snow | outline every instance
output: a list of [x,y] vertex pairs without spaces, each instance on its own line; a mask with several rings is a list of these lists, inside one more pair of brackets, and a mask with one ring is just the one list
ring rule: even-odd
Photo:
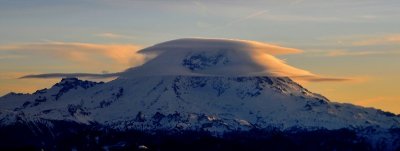
[[[353,128],[375,126],[383,128],[397,127],[400,123],[400,119],[396,116],[388,116],[374,109],[360,107],[348,104],[333,103],[317,94],[310,92],[288,78],[272,77],[232,77],[156,76],[152,77],[139,77],[132,79],[118,79],[107,83],[94,85],[86,89],[80,86],[65,92],[58,100],[54,95],[63,88],[55,86],[42,93],[27,95],[22,95],[9,96],[0,98],[1,117],[3,122],[12,123],[8,118],[22,114],[27,117],[55,120],[69,120],[84,124],[95,122],[113,127],[118,129],[131,128],[152,129],[157,128],[167,128],[195,129],[210,125],[214,125],[208,129],[218,131],[224,131],[232,129],[247,129],[253,126],[260,127],[277,127],[283,130],[295,127],[336,129],[345,128]],[[38,98],[40,96],[48,99],[35,106],[28,106],[22,107],[24,102]],[[79,85],[85,82],[71,82]]]
[[122,73],[120,78],[129,78],[139,76],[151,76],[174,75],[203,76],[274,76],[297,77],[309,77],[315,75],[307,71],[288,65],[283,61],[272,55],[298,53],[302,51],[291,48],[287,48],[260,42],[244,40],[220,39],[187,38],[164,42],[138,51],[147,56],[152,56],[150,60],[141,66],[136,67],[129,69]]
[[67,78],[48,89],[40,90],[32,94],[19,94],[11,93],[0,98],[0,125],[6,125],[21,121],[65,120],[85,124],[89,124],[93,122],[116,129],[128,129],[151,130],[163,129],[172,130],[204,130],[216,133],[238,130],[249,130],[253,128],[264,128],[273,127],[282,130],[287,130],[292,128],[317,129],[339,129],[343,128],[360,129],[372,127],[382,129],[399,128],[400,122],[400,117],[395,115],[371,108],[365,108],[349,104],[343,104],[332,102],[321,95],[313,93],[309,91],[290,79],[290,75],[304,75],[311,74],[287,65],[271,55],[298,52],[294,50],[249,41],[218,39],[180,39],[159,44],[142,50],[141,53],[147,54],[156,53],[156,57],[141,66],[127,70],[118,79],[105,83],[99,83],[81,80],[74,78]]

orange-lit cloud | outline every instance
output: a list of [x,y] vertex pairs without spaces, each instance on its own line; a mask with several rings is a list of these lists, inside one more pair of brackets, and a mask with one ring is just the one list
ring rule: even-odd
[[[1,95],[11,92],[19,92],[30,93],[34,91],[45,87],[49,87],[58,81],[59,76],[55,79],[42,79],[38,78],[34,79],[19,79],[27,75],[40,75],[44,72],[62,72],[74,70],[79,71],[95,68],[99,68],[99,70],[106,70],[119,71],[129,67],[139,65],[144,62],[144,56],[137,53],[141,46],[125,44],[104,44],[82,43],[52,42],[45,42],[43,43],[32,43],[16,44],[0,45],[0,60],[8,59],[8,62],[19,62],[16,64],[27,64],[23,66],[13,66],[9,63],[0,65],[2,69],[0,73],[0,95]],[[73,63],[73,66],[71,66],[56,63],[62,61]],[[44,62],[38,67],[29,63],[33,62]],[[106,78],[113,77],[109,73],[107,77],[102,77],[102,80],[110,80]],[[79,75],[84,78],[89,75]],[[48,62],[49,59],[55,59],[51,62]],[[96,76],[91,76],[92,78],[96,78]],[[51,69],[47,68],[51,65]],[[68,74],[72,75],[73,73]]]
[[[353,79],[345,78],[327,77],[315,74],[308,71],[291,66],[282,60],[278,59],[274,55],[301,53],[302,51],[298,49],[284,47],[260,42],[245,40],[219,39],[191,38],[187,38],[164,42],[138,51],[138,47],[131,45],[110,45],[82,43],[70,43],[56,42],[40,44],[9,45],[6,50],[19,51],[30,50],[38,53],[49,54],[62,58],[77,62],[88,63],[99,62],[98,57],[105,57],[113,60],[115,64],[124,65],[125,69],[129,67],[135,67],[145,62],[145,58],[155,53],[157,57],[149,63],[139,67],[122,72],[110,73],[103,74],[85,73],[58,73],[27,75],[21,78],[40,78],[77,77],[107,78],[112,77],[117,77],[121,75],[180,75],[212,75],[245,76],[278,76],[291,77],[296,80],[301,80],[314,82],[331,81],[348,81]],[[217,69],[205,70],[198,72],[190,72],[181,65],[183,59],[188,53],[209,52],[212,54],[222,50],[231,59],[231,63]]]
[[[110,63],[118,65],[122,67],[127,67],[139,65],[143,63],[145,59],[143,55],[137,54],[136,51],[140,49],[140,46],[133,45],[127,44],[104,44],[82,43],[53,42],[48,42],[46,43],[36,43],[22,44],[0,45],[0,51],[4,53],[8,53],[17,56],[24,57],[29,59],[30,56],[39,55],[59,58],[60,59],[66,59],[73,62],[82,63],[82,65],[88,64],[89,65],[99,65],[103,64]],[[108,59],[112,62],[107,62]]]
[[[316,82],[329,81],[347,81],[352,79],[344,78],[326,77],[315,74],[308,71],[291,66],[282,60],[275,57],[274,55],[301,53],[302,50],[274,45],[266,43],[247,40],[227,39],[199,38],[184,38],[165,42],[140,50],[139,53],[143,53],[147,55],[152,54],[158,54],[154,59],[137,68],[122,73],[123,77],[132,77],[132,75],[141,76],[152,74],[161,75],[184,75],[207,76],[277,76],[290,77],[303,80]],[[182,60],[190,54],[205,54],[212,55],[219,54],[227,57],[226,59],[230,61],[222,66],[200,70],[187,70],[182,64]],[[162,70],[167,68],[170,70]]]

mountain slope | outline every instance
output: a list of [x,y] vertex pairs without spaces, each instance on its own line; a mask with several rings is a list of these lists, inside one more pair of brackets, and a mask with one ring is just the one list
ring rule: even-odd
[[[2,117],[11,115],[23,115],[27,117],[54,120],[69,120],[84,123],[96,122],[117,127],[125,127],[130,124],[132,128],[145,125],[149,130],[161,125],[151,124],[157,121],[161,123],[162,128],[173,128],[180,126],[190,129],[195,129],[209,123],[217,124],[213,127],[220,131],[241,128],[263,128],[272,126],[284,129],[294,127],[335,129],[344,128],[376,127],[389,128],[400,125],[399,117],[374,109],[364,108],[346,104],[334,103],[319,95],[310,92],[288,78],[254,77],[203,77],[181,76],[159,76],[155,77],[143,77],[129,80],[119,79],[102,84],[79,80],[75,78],[64,79],[59,83],[49,89],[42,90],[30,95],[9,94],[1,98],[0,102]],[[171,116],[174,120],[168,119],[164,122],[162,117]]]
[[[342,134],[341,129],[348,129],[355,132],[357,136],[367,140],[377,148],[383,145],[385,150],[392,150],[398,147],[399,133],[393,133],[399,126],[399,117],[393,114],[370,108],[365,108],[347,104],[334,103],[319,95],[310,92],[288,78],[256,77],[204,77],[182,76],[156,76],[131,79],[119,79],[106,83],[99,83],[84,81],[74,78],[66,78],[51,88],[38,91],[33,94],[9,94],[0,98],[0,129],[10,127],[20,127],[13,133],[18,133],[26,127],[32,132],[35,139],[43,139],[47,140],[51,137],[67,137],[70,132],[62,132],[67,130],[78,131],[88,129],[82,126],[69,127],[65,129],[63,125],[85,125],[121,131],[139,130],[149,133],[159,131],[204,131],[219,135],[229,134],[230,132],[260,130],[269,131],[273,129],[285,132],[284,136],[307,135],[302,131],[310,131],[310,133],[317,133],[319,137],[324,137],[325,133],[331,133],[340,138]],[[319,130],[330,130],[325,132]],[[59,125],[65,122],[69,123]]]
[[[288,65],[268,53],[278,53],[270,49],[279,49],[268,45],[255,44],[247,41],[204,39],[182,39],[159,44],[142,50],[144,54],[157,53],[156,57],[141,66],[131,68],[121,73],[117,79],[106,83],[100,82],[83,81],[76,78],[64,78],[52,87],[48,89],[39,90],[32,94],[24,94],[10,93],[0,98],[0,130],[14,129],[14,126],[33,132],[41,134],[46,132],[47,139],[61,133],[90,129],[101,130],[108,129],[120,131],[127,131],[138,130],[148,133],[159,131],[168,131],[180,133],[190,131],[211,133],[217,136],[236,132],[269,131],[289,132],[295,136],[304,132],[313,131],[324,134],[336,134],[340,139],[344,128],[346,136],[365,138],[378,148],[376,144],[382,144],[387,146],[383,149],[395,149],[399,147],[400,130],[400,116],[376,109],[332,102],[321,95],[313,93],[290,79],[294,77],[321,78],[314,74]],[[76,129],[70,127],[65,130],[64,125],[76,125]],[[292,53],[291,49],[278,48]],[[267,61],[259,60],[258,56]],[[349,139],[346,143],[354,141]]]

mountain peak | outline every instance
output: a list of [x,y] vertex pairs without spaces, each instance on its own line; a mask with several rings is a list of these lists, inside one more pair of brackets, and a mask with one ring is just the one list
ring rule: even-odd
[[60,82],[61,83],[73,83],[79,81],[83,81],[75,77],[64,77],[66,78],[62,78]]
[[48,89],[39,90],[33,94],[9,95],[5,97],[0,97],[0,127],[4,124],[13,124],[17,121],[22,121],[26,123],[64,121],[85,124],[124,131],[137,130],[150,132],[158,130],[173,131],[183,131],[188,130],[212,132],[218,134],[233,131],[248,131],[252,129],[258,129],[263,130],[272,128],[281,131],[286,131],[292,129],[316,130],[323,129],[329,130],[350,129],[377,141],[386,140],[392,129],[399,129],[400,118],[394,114],[371,108],[365,108],[349,104],[335,103],[318,94],[312,93],[291,79],[291,76],[304,75],[297,69],[285,64],[264,50],[259,50],[259,45],[251,42],[232,40],[208,39],[182,39],[159,44],[142,50],[141,53],[157,53],[156,57],[141,66],[127,70],[118,78],[107,83],[82,80],[74,77],[63,78],[60,82]]
[[54,86],[60,87],[67,86],[80,86],[84,88],[90,87],[91,85],[100,84],[105,83],[103,82],[96,82],[85,80],[81,80],[75,77],[69,77],[65,78],[62,78],[60,82],[55,84]]
[[105,82],[94,82],[85,80],[85,81],[79,79],[74,77],[69,77],[67,78],[63,78],[60,82],[55,84],[53,87],[59,88],[59,89],[58,93],[54,95],[56,100],[60,97],[65,93],[72,89],[75,89],[80,88],[87,89],[94,86],[99,84],[103,84]]
[[139,76],[158,75],[172,75],[176,76],[180,75],[193,76],[262,76],[290,77],[294,76],[298,77],[315,76],[307,71],[290,66],[274,56],[275,55],[298,53],[302,51],[296,49],[283,47],[275,45],[260,42],[244,40],[222,39],[188,38],[184,38],[160,43],[140,50],[139,53],[149,56],[152,56],[150,60],[140,66],[129,69],[120,75],[123,78],[127,78]]

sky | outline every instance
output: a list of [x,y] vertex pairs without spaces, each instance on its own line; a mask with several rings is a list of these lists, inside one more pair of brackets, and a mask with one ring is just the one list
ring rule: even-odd
[[400,2],[393,0],[333,0],[329,1],[317,0],[265,0],[261,1],[215,0],[193,1],[174,0],[170,1],[100,0],[0,0],[0,95],[15,92],[31,93],[38,89],[49,87],[61,79],[18,79],[24,75],[47,73],[110,73],[123,71],[129,67],[141,65],[146,59],[135,54],[140,49],[165,41],[181,38],[194,37],[240,39],[257,41],[301,50],[301,53],[276,56],[292,66],[325,76],[352,79],[343,81],[328,81],[299,82],[309,90],[323,95],[336,102],[349,103],[400,113],[400,8]]

